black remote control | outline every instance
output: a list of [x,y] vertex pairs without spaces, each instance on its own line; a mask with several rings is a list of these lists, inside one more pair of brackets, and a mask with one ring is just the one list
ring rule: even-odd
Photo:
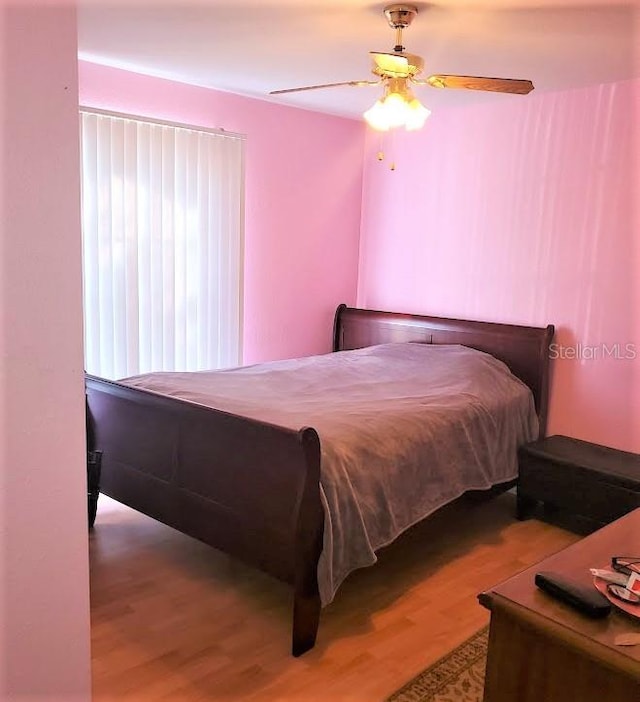
[[594,588],[586,586],[552,572],[540,572],[535,575],[535,584],[541,589],[553,597],[569,605],[589,617],[594,618],[601,618],[606,616],[610,613],[611,607],[609,600]]

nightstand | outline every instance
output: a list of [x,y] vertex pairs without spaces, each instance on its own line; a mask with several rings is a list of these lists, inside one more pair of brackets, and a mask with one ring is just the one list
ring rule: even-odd
[[640,455],[603,446],[560,435],[556,435],[526,445],[519,450],[519,474],[517,494],[518,518],[522,519],[530,515],[537,501],[565,511],[580,518],[596,528],[615,520],[640,506]]

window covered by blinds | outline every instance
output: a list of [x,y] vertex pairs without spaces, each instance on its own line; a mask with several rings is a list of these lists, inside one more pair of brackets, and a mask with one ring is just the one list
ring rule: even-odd
[[188,371],[235,366],[241,362],[244,181],[244,141],[243,137],[97,112],[81,111],[83,269],[84,273],[85,358],[86,372],[115,379],[152,371]]

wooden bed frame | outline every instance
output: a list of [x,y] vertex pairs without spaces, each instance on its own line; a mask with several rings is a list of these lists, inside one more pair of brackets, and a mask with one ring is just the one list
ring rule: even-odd
[[[317,581],[317,566],[322,547],[324,517],[320,499],[320,442],[317,432],[310,427],[295,431],[87,375],[88,449],[102,451],[101,492],[133,508],[294,585],[292,652],[297,657],[315,645],[321,607]],[[553,337],[554,327],[539,328],[365,310],[340,305],[335,314],[333,351],[353,349],[383,343],[408,341],[438,344],[461,344],[484,351],[504,361],[533,391],[542,437],[546,426],[549,345]]]

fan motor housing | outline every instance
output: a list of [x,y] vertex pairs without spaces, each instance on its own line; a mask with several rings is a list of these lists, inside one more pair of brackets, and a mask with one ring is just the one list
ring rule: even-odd
[[396,54],[407,59],[408,65],[403,69],[394,70],[393,68],[379,66],[374,63],[372,70],[373,73],[384,78],[400,78],[416,76],[422,72],[424,65],[423,58],[417,55],[404,52]]

